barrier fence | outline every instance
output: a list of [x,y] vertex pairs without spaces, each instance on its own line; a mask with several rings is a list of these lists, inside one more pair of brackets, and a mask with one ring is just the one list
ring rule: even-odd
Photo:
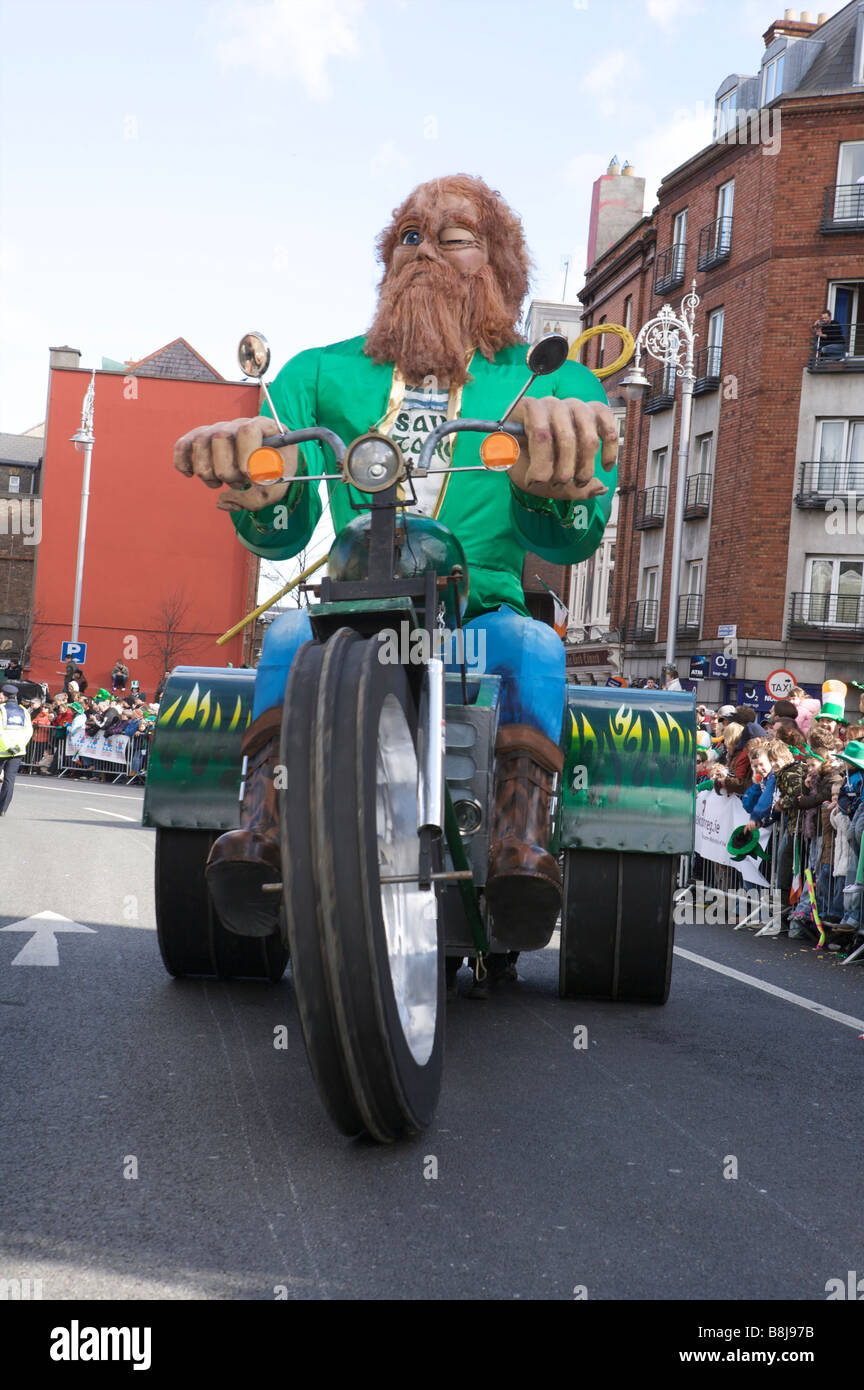
[[36,726],[21,766],[21,772],[47,772],[62,778],[79,773],[107,776],[112,783],[121,782],[128,785],[145,780],[151,737],[149,732],[115,735],[107,740],[69,740],[66,727],[44,727]]
[[[864,884],[859,862],[861,831],[864,819],[854,818],[855,833],[849,836],[845,859],[836,844],[837,830],[823,837],[820,815],[816,815],[817,834],[804,834],[804,812],[800,812],[793,828],[786,813],[773,827],[764,847],[765,859],[747,861],[761,869],[762,882],[753,882],[754,867],[738,867],[695,852],[680,858],[674,910],[677,923],[729,924],[734,930],[749,929],[757,935],[775,935],[788,928],[791,939],[816,945],[820,942],[818,919],[829,945],[839,940],[842,964],[864,963]],[[826,916],[841,920],[844,932],[821,920]],[[811,875],[815,912],[807,879],[807,869]],[[747,819],[741,807],[741,824]]]

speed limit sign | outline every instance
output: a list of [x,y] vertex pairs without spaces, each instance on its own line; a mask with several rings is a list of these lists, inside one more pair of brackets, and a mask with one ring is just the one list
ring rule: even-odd
[[796,685],[795,677],[790,671],[779,669],[772,672],[767,678],[765,684],[768,695],[775,701],[788,698]]

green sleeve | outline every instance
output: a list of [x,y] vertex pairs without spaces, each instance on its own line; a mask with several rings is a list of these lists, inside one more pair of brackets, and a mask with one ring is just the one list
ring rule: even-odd
[[[595,474],[609,490],[605,495],[576,503],[533,497],[511,484],[511,520],[525,547],[544,560],[563,565],[576,564],[590,557],[599,546],[611,512],[612,501],[617,481],[617,465],[607,472],[601,467],[599,448],[595,461]],[[554,377],[554,395],[607,403],[606,392],[594,374],[579,364],[567,362]]]
[[[276,561],[287,560],[299,553],[309,541],[321,515],[322,507],[318,484],[291,484],[282,501],[256,511],[232,512],[231,518],[239,539],[248,550],[261,557]],[[288,431],[317,425],[317,379],[320,350],[314,349],[299,353],[285,365],[269,389],[281,422]],[[315,477],[324,471],[320,446],[313,444],[300,448],[298,474]],[[267,417],[273,415],[266,401],[259,412]]]

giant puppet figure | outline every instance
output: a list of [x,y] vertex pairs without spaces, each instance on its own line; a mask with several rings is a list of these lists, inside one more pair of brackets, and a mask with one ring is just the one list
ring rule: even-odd
[[[486,670],[503,676],[492,849],[486,891],[499,941],[525,919],[552,933],[561,901],[560,872],[548,850],[555,779],[562,771],[561,735],[565,694],[564,646],[551,628],[529,618],[520,579],[525,553],[567,566],[585,559],[597,549],[610,513],[617,448],[617,427],[598,380],[585,367],[568,361],[558,373],[538,379],[510,418],[526,427],[519,458],[508,474],[459,471],[478,462],[478,436],[464,434],[441,442],[438,458],[450,470],[418,482],[418,509],[438,518],[458,537],[468,561],[470,589],[466,626],[482,628]],[[409,194],[377,241],[383,272],[374,322],[366,335],[302,352],[285,365],[270,391],[285,430],[325,425],[348,441],[376,427],[413,455],[434,425],[458,415],[498,420],[525,383],[525,349],[516,325],[528,285],[529,260],[520,221],[500,196],[480,180],[461,175],[427,182]],[[253,719],[242,743],[247,769],[240,829],[223,834],[214,844],[206,869],[210,890],[227,925],[261,902],[260,883],[281,878],[273,773],[277,762],[282,699],[292,656],[313,634],[304,610],[277,618],[267,632],[256,677]],[[311,484],[250,485],[246,469],[250,454],[273,429],[270,416],[192,429],[175,446],[175,466],[221,492],[216,505],[230,513],[240,541],[253,553],[274,560],[287,560],[305,547],[321,513],[320,489]],[[285,478],[326,471],[320,456],[294,446],[282,450]],[[329,484],[336,532],[352,517],[345,483]]]

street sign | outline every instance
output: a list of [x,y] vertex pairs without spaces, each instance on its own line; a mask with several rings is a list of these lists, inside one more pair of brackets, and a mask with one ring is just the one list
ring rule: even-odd
[[87,644],[78,642],[63,641],[61,645],[61,660],[65,662],[71,659],[76,661],[83,666],[86,659]]
[[720,654],[712,654],[710,658],[710,677],[728,679],[734,678],[736,670],[736,659]]
[[797,683],[793,674],[785,669],[778,669],[769,674],[765,682],[765,688],[774,701],[788,698]]
[[717,634],[717,638],[724,638],[735,637],[737,634],[737,624],[723,624],[718,625]]
[[695,656],[690,658],[689,665],[689,678],[697,680],[704,679],[708,677],[709,659],[707,656]]

